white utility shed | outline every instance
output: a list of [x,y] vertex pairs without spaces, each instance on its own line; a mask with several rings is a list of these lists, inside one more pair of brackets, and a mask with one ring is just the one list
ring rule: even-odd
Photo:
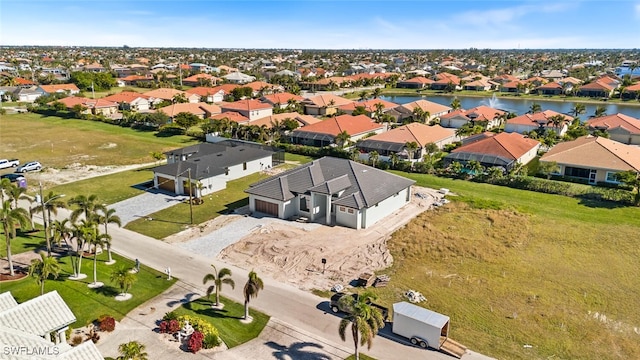
[[400,335],[409,339],[421,339],[427,342],[428,346],[436,349],[440,349],[441,341],[441,336],[447,338],[448,336],[450,318],[444,315],[421,307],[407,302],[400,302],[393,304],[393,333]]

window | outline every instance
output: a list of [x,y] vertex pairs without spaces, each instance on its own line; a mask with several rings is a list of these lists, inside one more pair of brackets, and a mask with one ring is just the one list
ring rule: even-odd
[[247,170],[247,164],[245,161],[243,164],[243,170]]
[[621,183],[615,179],[615,176],[616,172],[606,172],[606,177],[605,181],[611,183],[617,183],[615,184]]
[[590,170],[588,169],[580,168],[570,167],[566,166],[564,175],[567,176],[581,178],[587,179],[589,178]]
[[340,212],[345,212],[346,210],[346,208],[342,206],[340,206],[339,209]]
[[354,209],[350,208],[348,210],[349,215],[350,214],[354,214]]

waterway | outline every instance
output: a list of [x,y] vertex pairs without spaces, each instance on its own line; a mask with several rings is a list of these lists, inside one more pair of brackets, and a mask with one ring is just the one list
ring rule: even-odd
[[[475,97],[453,96],[416,96],[400,95],[398,96],[381,96],[382,99],[398,104],[403,104],[422,99],[448,106],[449,106],[455,97],[459,99],[463,109],[470,109],[477,106],[484,105],[511,112],[521,115],[528,112],[533,103],[539,104],[543,110],[551,110],[565,114],[570,114],[572,108],[576,102],[570,101],[563,102],[559,101],[549,101],[538,99],[518,99],[494,97]],[[614,103],[599,102],[597,103],[584,103],[586,110],[584,114],[580,115],[581,119],[585,120],[594,114],[597,107],[602,105],[606,107],[606,114],[611,114],[622,113],[640,119],[640,106]]]

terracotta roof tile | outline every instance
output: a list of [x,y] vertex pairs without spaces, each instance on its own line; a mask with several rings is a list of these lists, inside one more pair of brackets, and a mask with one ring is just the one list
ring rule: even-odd
[[451,109],[451,107],[443,105],[433,102],[422,99],[408,103],[401,105],[401,106],[409,111],[413,111],[414,108],[419,107],[423,110],[428,112],[432,115],[444,112],[449,112]]
[[513,118],[506,121],[507,124],[511,124],[532,125],[532,123],[539,124],[547,125],[552,117],[559,115],[564,116],[567,122],[571,122],[574,118],[568,115],[564,114],[551,110],[545,110],[545,111],[534,113],[527,113]]
[[217,114],[221,112],[220,106],[204,103],[176,103],[156,110],[162,112],[171,117],[173,117],[181,112],[185,112],[193,114],[199,116],[207,116],[207,113],[212,114]]
[[259,100],[251,99],[241,100],[233,102],[224,102],[220,104],[221,108],[226,111],[238,111],[236,110],[245,111],[264,109],[269,109],[273,107],[271,104],[260,102]]
[[331,94],[320,94],[322,95],[317,95],[306,99],[302,101],[303,104],[308,105],[320,107],[329,106],[332,100],[336,107],[344,105],[353,101],[342,97]]
[[79,91],[79,88],[74,84],[55,84],[53,85],[40,85],[41,89],[48,93],[54,93],[60,91]]
[[250,119],[237,112],[229,111],[211,116],[211,119],[218,120],[226,119],[242,124],[248,124]]
[[375,104],[381,104],[384,106],[383,110],[387,110],[399,106],[398,104],[384,100],[380,99],[369,99],[369,100],[357,102],[353,102],[340,106],[339,109],[346,111],[353,111],[356,107],[361,106],[365,107],[366,111],[371,112],[376,111]]
[[277,121],[282,121],[288,118],[297,121],[300,125],[302,127],[312,124],[318,123],[324,120],[322,120],[309,115],[302,115],[296,112],[289,112],[283,113],[276,114],[251,121],[251,125],[256,125],[258,126],[265,125],[269,128],[271,128],[273,123]]
[[554,161],[560,164],[565,164],[582,167],[598,168],[622,171],[632,170],[640,172],[640,148],[635,146],[626,145],[606,138],[588,135],[572,141],[560,143],[553,147],[551,150],[541,157],[540,161],[545,161],[549,162]]
[[518,159],[526,153],[540,144],[538,141],[524,137],[524,136],[517,133],[503,133],[505,132],[488,137],[481,140],[464,145],[452,151],[452,153],[468,152],[472,153],[493,155],[514,160]]
[[103,98],[103,99],[114,102],[121,103],[123,102],[128,103],[138,98],[149,99],[149,98],[150,97],[140,93],[124,91],[120,93],[107,96]]
[[453,129],[445,128],[438,125],[430,126],[419,123],[413,123],[404,125],[380,134],[368,138],[364,141],[377,141],[404,144],[408,142],[415,142],[422,147],[430,143],[435,143],[449,138],[455,136],[455,130]]
[[624,114],[619,113],[617,114],[609,115],[591,119],[586,122],[591,128],[604,129],[610,130],[616,128],[621,127],[627,130],[633,134],[640,134],[640,120]]
[[286,105],[290,99],[293,99],[298,102],[302,101],[304,98],[301,96],[293,94],[286,92],[282,92],[284,93],[277,93],[263,96],[261,99],[263,101],[267,101],[273,104],[277,104]]
[[299,131],[306,132],[326,134],[336,136],[343,131],[345,131],[352,136],[372,132],[384,128],[384,125],[373,122],[372,119],[364,115],[353,116],[349,115],[342,115],[336,117],[330,118],[320,122],[306,126],[301,129],[297,129],[293,131],[294,134]]

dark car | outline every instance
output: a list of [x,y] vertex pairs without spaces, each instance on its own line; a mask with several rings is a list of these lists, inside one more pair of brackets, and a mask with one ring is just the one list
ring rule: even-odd
[[0,175],[0,179],[8,178],[11,182],[16,182],[24,177],[23,175],[14,173],[10,173],[8,174]]
[[[330,302],[330,307],[332,312],[337,313],[341,312],[349,314],[351,310],[347,306],[346,308],[344,303],[339,300],[346,296],[352,297],[354,303],[358,301],[358,294],[354,293],[353,294],[349,294],[338,292],[331,297]],[[373,307],[379,310],[382,315],[384,320],[387,321],[389,313],[388,308],[387,308],[375,303],[368,303]]]

